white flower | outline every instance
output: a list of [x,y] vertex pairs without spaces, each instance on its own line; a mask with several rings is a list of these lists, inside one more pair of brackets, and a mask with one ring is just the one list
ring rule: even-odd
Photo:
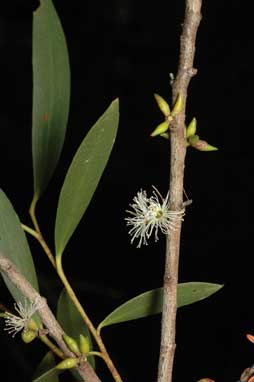
[[127,225],[133,227],[129,230],[129,234],[132,236],[131,243],[136,239],[140,238],[137,247],[140,248],[142,244],[148,245],[147,239],[149,239],[153,231],[155,231],[155,241],[158,241],[158,233],[159,229],[163,234],[168,234],[171,230],[175,230],[183,219],[184,213],[184,209],[180,211],[171,211],[169,205],[169,193],[164,200],[157,189],[154,187],[152,196],[148,199],[146,192],[141,190],[133,199],[134,203],[129,205],[132,207],[133,211],[127,211],[133,216],[124,219],[127,221]]
[[7,326],[3,329],[7,331],[10,335],[11,333],[13,338],[16,334],[24,329],[27,329],[28,325],[31,320],[32,317],[36,311],[44,306],[44,303],[36,299],[34,301],[30,301],[26,299],[25,299],[23,304],[20,302],[14,304],[14,309],[18,312],[19,316],[17,316],[11,313],[7,312],[5,312],[5,326]]

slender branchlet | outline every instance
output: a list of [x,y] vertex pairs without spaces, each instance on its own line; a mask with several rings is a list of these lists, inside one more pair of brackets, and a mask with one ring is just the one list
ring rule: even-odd
[[[187,91],[190,80],[197,72],[193,67],[195,48],[196,33],[201,19],[201,8],[202,0],[186,0],[186,7],[180,46],[180,55],[177,75],[172,85],[173,104],[181,94],[182,100],[182,108],[171,123],[170,156],[170,174],[169,197],[169,202],[171,210],[180,211],[183,207],[183,191],[184,165],[186,149],[184,133],[185,125],[185,114],[187,95]],[[181,221],[177,228],[167,236],[166,254],[164,280],[164,294],[162,318],[162,325],[160,355],[158,374],[158,382],[171,382],[175,349],[175,331],[176,321],[177,299],[178,268],[179,260],[181,225]]]
[[[52,312],[48,306],[45,298],[39,295],[39,294],[26,279],[18,270],[14,264],[6,257],[0,252],[0,270],[11,282],[20,292],[24,297],[30,301],[36,301],[38,305],[37,312],[48,331],[48,333],[55,341],[66,357],[74,357],[74,355],[68,348],[65,343],[63,339],[64,332],[63,330],[55,318]],[[88,362],[80,362],[77,366],[77,370],[84,381],[89,382],[100,382],[100,380],[93,369]]]

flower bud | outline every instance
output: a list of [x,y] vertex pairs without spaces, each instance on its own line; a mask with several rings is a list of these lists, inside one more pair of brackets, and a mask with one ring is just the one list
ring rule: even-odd
[[24,329],[21,334],[21,337],[24,343],[28,343],[27,344],[33,341],[37,336],[37,332],[33,330],[28,329]]
[[76,340],[69,336],[65,334],[63,336],[64,341],[68,347],[74,354],[79,355],[80,355],[80,350]]
[[168,121],[165,121],[163,122],[157,126],[155,130],[149,135],[152,137],[156,137],[154,136],[160,135],[164,133],[169,129],[169,125]]
[[80,334],[79,339],[79,346],[82,354],[87,354],[90,350],[90,345],[89,341],[88,336],[83,336],[85,335]]
[[196,131],[196,127],[197,123],[196,118],[193,118],[189,125],[188,126],[186,130],[186,138],[190,138],[188,137],[195,135]]
[[181,112],[183,107],[183,102],[181,94],[179,93],[173,108],[171,115],[174,116]]
[[189,137],[188,141],[191,146],[196,147],[195,145],[199,142],[199,136],[197,135],[193,135]]
[[168,132],[165,133],[161,134],[160,135],[160,136],[168,140],[169,138],[170,137]]
[[79,360],[76,358],[66,358],[66,359],[60,362],[56,367],[56,368],[61,370],[70,369],[76,366]]
[[195,143],[194,144],[189,141],[191,145],[195,148],[200,151],[215,151],[219,149],[207,143],[207,142],[203,140],[199,140]]
[[170,109],[169,105],[160,95],[156,94],[154,94],[155,99],[161,111],[164,115],[166,118],[169,114],[170,116]]

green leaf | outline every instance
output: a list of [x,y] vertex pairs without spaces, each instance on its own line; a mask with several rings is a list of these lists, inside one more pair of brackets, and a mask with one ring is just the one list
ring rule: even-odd
[[43,192],[52,176],[58,162],[64,142],[68,118],[70,94],[70,73],[68,53],[64,33],[59,19],[51,0],[42,0],[39,7],[34,13],[33,20],[33,118],[32,141],[33,162],[34,176],[34,190],[35,194],[39,195]]
[[95,191],[101,176],[108,160],[116,135],[119,117],[119,107],[117,98],[109,107],[90,130],[84,139],[74,157],[68,171],[63,185],[61,191],[58,204],[55,228],[55,238],[56,252],[57,256],[61,256],[65,247],[81,219]]
[[[162,312],[163,296],[163,288],[157,288],[138,295],[117,308],[111,313],[100,323],[99,328],[122,322],[128,321],[153,315]],[[190,282],[178,284],[177,306],[178,308],[199,301],[208,297],[220,289],[223,285],[201,282]]]
[[[0,190],[0,249],[6,257],[12,261],[20,272],[38,292],[38,283],[33,260],[26,237],[21,227],[20,221],[13,208],[11,203],[2,190]],[[24,297],[14,285],[9,281],[4,274],[3,278],[7,287],[15,300],[18,302],[24,303]],[[36,314],[34,317],[39,324],[40,322],[39,318]]]
[[33,382],[58,382],[59,380],[58,375],[63,371],[61,370],[55,369],[55,362],[54,355],[49,351],[44,357],[38,366],[36,370],[34,375]]
[[[73,337],[79,344],[79,335],[82,334],[89,339],[90,347],[91,351],[93,347],[89,331],[75,306],[69,297],[65,289],[63,289],[60,295],[58,300],[57,311],[57,319],[60,324],[68,336]],[[95,364],[94,357],[88,357],[88,361],[94,369]]]

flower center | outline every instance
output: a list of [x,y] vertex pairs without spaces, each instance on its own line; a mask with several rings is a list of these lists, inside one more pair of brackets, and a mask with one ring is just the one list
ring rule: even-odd
[[163,213],[162,209],[157,204],[153,203],[151,203],[149,207],[150,212],[153,218],[158,220],[162,217]]
[[163,211],[160,209],[159,208],[156,212],[155,218],[156,217],[158,219],[160,219],[163,215]]

